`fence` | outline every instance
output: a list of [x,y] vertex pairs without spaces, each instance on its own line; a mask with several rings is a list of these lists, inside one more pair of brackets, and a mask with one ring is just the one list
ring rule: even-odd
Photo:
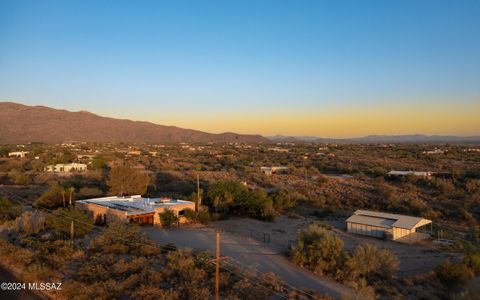
[[271,232],[261,231],[256,230],[252,229],[248,229],[237,226],[226,224],[221,224],[217,223],[214,228],[215,229],[234,234],[237,236],[242,236],[247,239],[249,238],[263,243],[277,246],[280,250],[285,251],[289,251],[296,242],[295,240],[287,239],[276,239]]

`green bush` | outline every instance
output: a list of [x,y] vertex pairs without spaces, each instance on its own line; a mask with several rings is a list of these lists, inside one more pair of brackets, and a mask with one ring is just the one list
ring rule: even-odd
[[178,218],[175,213],[171,210],[169,209],[165,209],[164,212],[160,213],[159,214],[160,219],[162,226],[167,227],[169,227],[174,224],[178,222]]
[[382,278],[389,278],[398,270],[399,264],[398,258],[388,249],[379,249],[373,244],[364,243],[359,245],[354,251],[352,257],[354,265],[358,274],[369,279],[373,276],[378,276]]
[[198,220],[201,224],[208,225],[211,221],[211,217],[208,211],[202,210],[201,209],[198,213]]
[[461,264],[453,263],[448,260],[444,260],[435,270],[435,273],[437,277],[443,285],[449,288],[454,288],[463,285],[470,279],[474,276],[472,270],[466,265],[462,263]]
[[296,245],[292,248],[291,253],[294,262],[300,266],[304,266],[319,273],[332,273],[336,272],[340,265],[339,257],[343,249],[343,241],[338,237],[329,233],[323,228],[316,224],[310,224],[307,229],[299,234]]
[[198,213],[196,212],[192,209],[185,209],[184,212],[184,216],[187,220],[188,221],[192,223],[197,223],[198,221]]
[[290,190],[288,190],[284,189],[274,194],[273,199],[273,207],[274,207],[276,211],[280,212],[280,213],[286,210],[293,208],[297,205],[297,199]]

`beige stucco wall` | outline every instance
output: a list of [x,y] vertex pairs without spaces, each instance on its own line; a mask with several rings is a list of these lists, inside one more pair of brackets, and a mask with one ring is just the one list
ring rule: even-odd
[[117,210],[110,209],[107,207],[91,203],[85,203],[77,202],[76,205],[77,207],[86,211],[92,216],[94,220],[99,216],[103,218],[103,216],[105,213],[107,222],[114,220],[119,220],[125,222],[129,221],[125,213]]
[[173,211],[179,219],[180,224],[181,223],[185,223],[186,221],[187,220],[183,217],[179,216],[179,211],[184,210],[188,208],[195,210],[195,203],[189,203],[185,204],[180,204],[173,206],[158,208],[155,209],[154,220],[154,224],[158,225],[162,225],[161,224],[159,213],[161,213],[165,211],[165,209],[169,209]]

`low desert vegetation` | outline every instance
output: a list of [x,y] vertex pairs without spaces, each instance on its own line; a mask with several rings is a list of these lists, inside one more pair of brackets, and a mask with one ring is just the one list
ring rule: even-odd
[[346,284],[354,289],[366,297],[374,295],[373,289],[365,284],[373,284],[380,280],[390,280],[399,267],[399,260],[389,249],[378,249],[375,245],[369,244],[361,244],[351,253],[343,248],[343,241],[333,233],[318,224],[312,224],[298,235],[297,241],[291,250],[291,257],[294,263],[298,265],[306,268],[320,275],[326,275]]

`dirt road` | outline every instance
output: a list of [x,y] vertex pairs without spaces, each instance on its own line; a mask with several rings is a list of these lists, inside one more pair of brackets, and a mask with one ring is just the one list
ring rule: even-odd
[[[278,275],[284,281],[297,288],[302,288],[312,290],[338,298],[343,294],[349,294],[352,292],[348,288],[327,278],[322,278],[317,276],[312,273],[298,267],[289,262],[284,255],[273,249],[267,247],[261,242],[242,236],[225,232],[222,232],[221,239],[221,255],[231,257],[245,265],[251,266],[262,272],[272,272]],[[191,228],[179,228],[165,230],[151,227],[145,227],[144,230],[149,237],[160,244],[173,243],[180,247],[185,247],[197,250],[207,250],[214,251],[215,243],[215,230],[210,228],[195,229]]]

